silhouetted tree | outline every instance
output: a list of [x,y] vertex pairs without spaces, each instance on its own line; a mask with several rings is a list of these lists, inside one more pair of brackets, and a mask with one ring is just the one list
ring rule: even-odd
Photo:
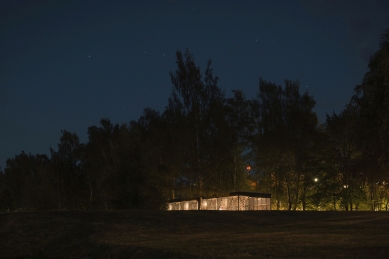
[[282,202],[287,203],[287,210],[296,209],[299,198],[300,191],[304,173],[310,167],[306,165],[308,154],[307,152],[312,144],[317,126],[317,119],[316,115],[312,110],[315,104],[313,97],[309,96],[307,92],[302,95],[299,92],[299,81],[293,81],[285,80],[285,88],[266,81],[260,78],[258,99],[253,104],[258,111],[253,113],[258,117],[254,120],[258,121],[253,146],[253,150],[258,167],[264,173],[263,177],[272,183],[272,193],[274,194],[277,208],[279,209]]
[[79,139],[76,133],[71,133],[63,129],[57,151],[50,149],[51,155],[51,171],[55,176],[58,204],[58,209],[76,209],[85,208],[85,203],[87,192],[87,185],[86,178],[81,169],[84,145],[80,143]]
[[[193,55],[187,50],[184,55],[179,50],[176,54],[176,62],[178,67],[175,73],[170,73],[172,82],[174,86],[167,110],[166,115],[170,116],[174,116],[178,123],[174,129],[174,134],[177,138],[177,149],[181,154],[181,161],[180,170],[182,173],[181,181],[185,181],[189,186],[192,191],[192,195],[201,195],[213,193],[216,191],[212,183],[219,182],[223,174],[231,172],[233,176],[231,189],[236,189],[236,184],[237,176],[242,170],[237,167],[241,167],[239,150],[237,150],[238,145],[230,143],[239,141],[232,138],[226,139],[234,129],[232,124],[227,120],[226,100],[223,93],[217,86],[218,78],[213,76],[213,72],[211,68],[211,61],[208,60],[204,81],[202,79],[200,68],[195,66]],[[226,167],[230,165],[229,161],[233,161],[233,165],[226,171]]]
[[356,168],[360,153],[357,147],[357,141],[355,133],[355,124],[356,116],[355,109],[351,104],[337,116],[334,112],[332,116],[327,115],[327,119],[325,125],[327,140],[323,145],[325,151],[325,157],[322,158],[325,165],[325,174],[322,176],[324,181],[320,183],[320,188],[315,196],[318,195],[331,204],[331,199],[334,211],[338,205],[347,210],[357,209],[360,202],[364,200],[365,194],[363,190],[364,185],[363,178],[358,173]]
[[388,179],[389,157],[389,151],[387,147],[389,146],[389,29],[386,29],[381,41],[379,50],[371,56],[368,67],[369,71],[365,75],[361,84],[356,87],[352,102],[355,102],[358,115],[355,129],[358,140],[359,148],[362,153],[362,159],[359,167],[365,176],[368,182],[371,204],[371,209],[374,209],[374,203],[378,199],[375,194],[379,183],[389,189],[386,179]]
[[37,155],[27,154],[22,151],[21,154],[17,155],[13,158],[7,160],[5,170],[1,177],[1,194],[2,207],[3,209],[12,210],[20,209],[25,210],[42,210],[53,209],[55,205],[53,180],[50,174],[50,162],[47,156],[38,154]]

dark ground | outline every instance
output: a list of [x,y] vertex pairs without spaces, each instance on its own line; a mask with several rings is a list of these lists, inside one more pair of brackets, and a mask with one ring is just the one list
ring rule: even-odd
[[308,212],[262,211],[235,212],[219,211],[68,211],[53,211],[51,212],[21,212],[0,214],[0,258],[170,258],[342,258],[389,258],[389,212]]

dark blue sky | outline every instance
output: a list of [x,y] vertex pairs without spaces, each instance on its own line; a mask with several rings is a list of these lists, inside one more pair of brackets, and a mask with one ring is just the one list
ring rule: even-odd
[[389,28],[389,0],[359,0],[243,1],[191,1],[187,0],[129,1],[22,1],[0,1],[0,166],[4,169],[6,159],[15,156],[23,150],[28,153],[49,153],[50,146],[56,149],[62,129],[77,133],[83,143],[87,141],[87,127],[99,124],[100,118],[109,118],[114,123],[125,123],[139,118],[146,106],[162,111],[167,104],[171,91],[169,72],[175,70],[175,51],[188,49],[194,54],[196,64],[204,69],[209,58],[213,61],[214,74],[220,77],[219,85],[229,97],[233,89],[242,89],[248,99],[254,98],[258,90],[258,77],[283,85],[283,79],[301,79],[301,92],[308,90],[314,97],[317,103],[315,109],[322,124],[325,119],[325,113],[340,112],[353,94],[353,88],[360,83],[366,71],[369,58],[378,48],[379,40],[384,28]]

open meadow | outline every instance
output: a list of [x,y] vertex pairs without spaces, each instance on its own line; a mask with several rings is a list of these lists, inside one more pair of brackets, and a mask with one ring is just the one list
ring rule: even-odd
[[389,212],[298,212],[276,211],[249,211],[243,212],[219,211],[53,211],[51,212],[21,212],[0,214],[0,258],[168,258],[314,258],[389,258]]

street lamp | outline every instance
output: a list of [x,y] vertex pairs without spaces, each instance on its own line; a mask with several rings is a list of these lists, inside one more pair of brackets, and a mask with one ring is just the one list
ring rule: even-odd
[[251,165],[250,167],[249,164],[246,168],[247,172],[247,176],[250,180],[250,186],[256,190],[257,190],[258,180],[259,182],[258,178],[258,174],[256,173],[255,172],[253,176],[250,176]]
[[314,182],[318,182],[318,178],[314,178]]
[[248,173],[247,174],[248,177],[250,174],[251,167],[249,166],[246,167]]

